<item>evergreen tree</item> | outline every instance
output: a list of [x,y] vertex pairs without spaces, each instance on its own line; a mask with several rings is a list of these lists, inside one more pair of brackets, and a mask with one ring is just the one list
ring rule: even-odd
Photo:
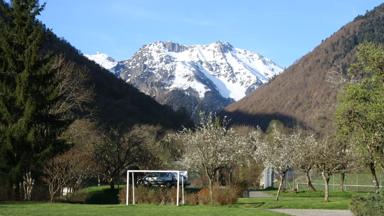
[[16,186],[16,199],[18,197],[20,183],[24,186],[24,199],[29,199],[33,184],[33,179],[37,177],[44,162],[60,150],[64,143],[59,140],[58,136],[67,123],[51,111],[59,97],[57,86],[57,79],[55,79],[55,71],[52,66],[54,56],[43,52],[42,47],[45,27],[35,19],[45,7],[39,4],[38,0],[11,0],[9,6],[1,0],[0,9],[0,23],[1,27],[0,44],[0,73],[1,78],[0,85],[0,139],[1,143],[0,152],[0,172],[7,178],[9,187]]

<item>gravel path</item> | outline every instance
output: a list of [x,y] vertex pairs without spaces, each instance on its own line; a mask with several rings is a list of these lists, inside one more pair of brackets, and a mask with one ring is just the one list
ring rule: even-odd
[[348,210],[334,210],[314,209],[270,209],[271,211],[283,213],[288,214],[294,216],[353,216],[353,214]]
[[273,196],[269,194],[264,192],[258,191],[249,191],[249,198],[264,198],[271,197]]

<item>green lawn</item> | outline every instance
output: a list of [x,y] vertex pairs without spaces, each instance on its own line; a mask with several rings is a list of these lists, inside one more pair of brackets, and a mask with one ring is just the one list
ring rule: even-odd
[[[328,209],[348,209],[351,201],[351,197],[359,193],[353,192],[330,192],[330,202],[323,202],[323,192],[283,192],[279,201],[275,201],[274,197],[266,198],[240,198],[236,204],[228,206],[184,206],[178,207],[171,205],[151,205],[141,204],[135,206],[115,205],[100,205],[78,204],[68,204],[58,203],[54,204],[44,203],[28,203],[24,202],[16,203],[0,203],[0,216],[38,216],[42,215],[55,216],[98,216],[105,215],[116,216],[120,215],[129,216],[133,215],[148,216],[162,216],[171,215],[194,216],[198,215],[211,216],[245,216],[249,215],[260,216],[273,216],[284,215],[268,211],[267,209],[274,208]],[[84,189],[84,191],[93,195],[90,197],[100,197],[96,200],[104,201],[100,198],[106,199],[109,203],[109,189],[106,187],[99,188],[95,187]],[[267,191],[267,193],[274,195],[277,191]]]
[[310,197],[312,198],[298,197],[282,197],[279,201],[275,201],[274,198],[241,198],[237,204],[246,207],[250,207],[266,209],[271,208],[283,208],[306,209],[349,209],[350,199],[340,198],[334,198],[328,202],[324,202],[322,198],[316,198]]
[[281,216],[285,214],[280,214],[261,209],[249,208],[243,208],[234,206],[230,207],[220,206],[215,207],[209,206],[185,206],[179,207],[166,205],[162,206],[154,205],[139,205],[135,206],[113,205],[97,205],[75,204],[58,204],[36,203],[20,203],[16,204],[0,204],[0,216],[80,216],[155,216],[167,216],[171,215],[184,216],[196,216],[198,215],[209,216]]
[[[367,172],[362,172],[360,173],[350,173],[346,174],[345,181],[345,185],[361,185],[359,186],[345,186],[346,191],[359,191],[374,192],[375,188],[373,186],[371,173]],[[340,191],[340,175],[333,175],[330,179],[330,191]],[[317,190],[323,190],[324,188],[323,184],[324,184],[322,177],[318,175],[313,175],[312,180],[314,185]],[[290,180],[290,187],[301,182],[299,190],[303,189],[306,191],[307,187],[305,183],[306,181],[305,177],[302,176],[297,178],[295,184]],[[378,170],[377,175],[380,185],[384,185],[384,173],[379,171]]]
[[[291,192],[282,192],[281,196],[279,201],[275,201],[274,197],[268,198],[241,198],[238,202],[237,206],[251,207],[264,209],[271,208],[290,208],[313,209],[348,209],[351,201],[352,196],[363,193],[349,192],[330,192],[330,202],[323,202],[323,192],[297,192],[299,193]],[[275,195],[275,191],[269,191],[270,195]]]

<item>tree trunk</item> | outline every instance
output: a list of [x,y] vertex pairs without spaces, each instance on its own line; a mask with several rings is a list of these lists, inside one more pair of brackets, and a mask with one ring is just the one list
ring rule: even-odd
[[228,184],[226,185],[231,185],[232,183],[232,177],[233,173],[232,175],[232,169],[229,169],[229,170]]
[[[114,189],[115,185],[114,183],[114,179],[112,178],[111,177],[109,184],[110,182],[110,189]],[[134,182],[133,178],[132,181]]]
[[310,175],[310,170],[306,171],[307,184],[308,188],[312,190],[312,191],[316,191],[315,187],[313,186],[312,181]]
[[380,186],[377,176],[374,162],[370,162],[369,164],[369,168],[372,176],[372,180],[375,187],[375,192],[378,193],[379,193],[380,189]]
[[340,180],[340,189],[343,193],[345,190],[344,191],[345,180],[345,176],[346,176],[345,172],[342,172],[340,175],[341,179]]
[[216,184],[219,184],[220,180],[219,176],[220,178],[220,174],[219,170],[216,170],[215,175],[216,180]]
[[278,201],[279,199],[280,194],[285,178],[286,172],[284,172],[284,173],[280,175],[280,181],[278,189],[275,200]]
[[31,172],[26,172],[23,177],[23,183],[22,183],[24,195],[24,200],[30,201],[31,199],[32,192],[35,180],[33,178]]
[[6,185],[7,191],[7,197],[5,197],[9,200],[13,200],[14,198],[14,193],[13,184],[14,186],[13,182],[9,180],[8,183],[7,187]]
[[50,192],[50,203],[53,203],[53,201],[55,193]]
[[20,185],[21,184],[17,183],[14,185],[14,196],[15,200],[19,201],[21,200]]
[[209,192],[210,200],[210,204],[213,204],[213,182],[211,178],[209,177],[208,176],[209,182]]
[[329,201],[329,184],[330,176],[323,171],[322,174],[323,179],[324,183],[324,201],[327,202]]

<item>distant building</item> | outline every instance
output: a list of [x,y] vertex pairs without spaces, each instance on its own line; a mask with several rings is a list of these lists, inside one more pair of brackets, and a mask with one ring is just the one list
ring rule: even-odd
[[273,187],[274,179],[274,173],[273,168],[269,167],[268,167],[263,170],[262,175],[260,181],[260,187],[264,189],[266,189],[272,187]]

